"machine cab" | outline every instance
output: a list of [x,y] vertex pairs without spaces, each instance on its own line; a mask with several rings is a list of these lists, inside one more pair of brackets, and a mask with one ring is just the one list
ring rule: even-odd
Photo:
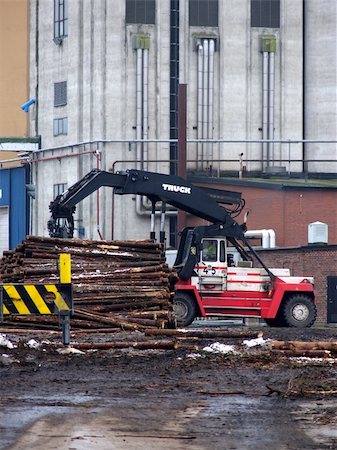
[[226,289],[227,271],[229,265],[232,265],[232,255],[227,256],[226,245],[226,240],[223,238],[203,238],[201,247],[200,258],[196,266],[196,270],[199,280],[199,288],[200,292],[218,291],[222,291]]

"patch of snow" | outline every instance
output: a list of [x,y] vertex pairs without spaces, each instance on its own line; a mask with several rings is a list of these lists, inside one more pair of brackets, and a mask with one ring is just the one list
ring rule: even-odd
[[229,354],[233,354],[236,353],[235,346],[233,345],[228,345],[222,344],[218,342],[215,342],[210,345],[203,348],[203,351],[213,353]]
[[39,343],[34,339],[30,339],[27,343],[27,345],[29,348],[36,349],[40,348],[41,344]]
[[190,353],[192,354],[188,354],[187,353],[186,358],[194,359],[197,359],[203,356],[199,353]]
[[78,349],[68,346],[70,347],[61,348],[57,349],[57,352],[60,354],[85,354],[84,352]]
[[270,340],[268,339],[264,339],[263,337],[259,337],[257,338],[248,340],[244,340],[242,344],[243,345],[249,348],[260,346],[266,346]]
[[11,349],[15,348],[15,345],[7,338],[5,334],[0,334],[0,347],[5,347],[9,349]]

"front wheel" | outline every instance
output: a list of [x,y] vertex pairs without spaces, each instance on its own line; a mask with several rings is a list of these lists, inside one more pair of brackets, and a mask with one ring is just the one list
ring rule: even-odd
[[292,327],[300,328],[311,327],[315,321],[317,314],[317,310],[316,306],[313,302],[309,297],[305,295],[298,294],[290,296],[282,305],[281,308],[281,316],[284,322],[285,326]]
[[190,325],[193,321],[197,314],[197,309],[196,305],[195,300],[188,295],[184,293],[178,293],[174,296],[173,303],[173,313],[178,326],[183,327]]

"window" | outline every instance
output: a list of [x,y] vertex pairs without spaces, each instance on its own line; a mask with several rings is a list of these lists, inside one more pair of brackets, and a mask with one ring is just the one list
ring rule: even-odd
[[218,26],[218,0],[189,0],[189,26],[211,26],[215,27]]
[[280,28],[280,0],[251,0],[251,27],[259,27]]
[[202,245],[202,261],[205,262],[216,262],[218,258],[217,257],[217,240],[205,239],[204,238]]
[[67,104],[67,83],[68,82],[64,81],[62,82],[54,83],[54,107],[61,106],[63,106]]
[[68,35],[68,0],[54,0],[54,39],[56,43],[60,43],[62,40],[62,38]]
[[67,184],[65,183],[62,183],[58,184],[54,184],[53,187],[53,197],[54,199],[59,195],[66,191],[67,187]]
[[68,131],[68,118],[66,117],[64,118],[60,118],[54,119],[54,136],[63,135],[67,135]]
[[155,0],[126,0],[126,23],[136,23],[151,24],[155,24]]

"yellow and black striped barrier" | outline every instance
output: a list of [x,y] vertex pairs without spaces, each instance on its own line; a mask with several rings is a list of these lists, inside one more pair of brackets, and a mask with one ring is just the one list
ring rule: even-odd
[[72,288],[71,284],[36,284],[32,285],[26,284],[2,284],[0,288],[2,292],[1,298],[2,302],[2,309],[3,315],[57,315],[66,310],[72,311],[73,307],[72,296]]
[[68,345],[70,337],[70,315],[73,311],[73,300],[71,278],[71,266],[70,255],[66,254],[61,254],[59,259],[60,283],[52,284],[0,284],[0,319],[2,322],[4,315],[59,315],[61,319],[63,335],[63,342]]

